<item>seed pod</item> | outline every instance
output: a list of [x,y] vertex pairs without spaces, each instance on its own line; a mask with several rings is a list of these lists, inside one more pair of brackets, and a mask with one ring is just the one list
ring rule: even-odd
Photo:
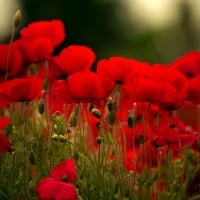
[[35,165],[35,155],[33,151],[30,151],[28,157],[29,161],[31,165]]

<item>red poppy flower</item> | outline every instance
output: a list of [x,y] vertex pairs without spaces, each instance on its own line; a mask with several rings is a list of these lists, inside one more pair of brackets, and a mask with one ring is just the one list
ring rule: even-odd
[[158,147],[166,145],[177,145],[178,147],[180,140],[180,136],[179,131],[178,129],[169,127],[169,125],[165,122],[167,121],[163,121],[163,122],[158,125],[160,126],[154,127],[155,132],[155,136],[156,135],[152,143],[155,147]]
[[66,74],[72,74],[72,73],[80,71],[89,69],[92,65],[96,57],[95,54],[92,49],[86,46],[82,45],[71,45],[61,51],[59,55],[56,59],[57,64],[59,65],[61,69],[65,71]]
[[76,189],[72,184],[57,180],[58,179],[50,178],[43,178],[45,179],[41,179],[36,188],[36,192],[41,200],[78,200],[78,197]]
[[168,109],[176,109],[180,107],[184,101],[187,95],[188,83],[187,79],[179,72],[168,66],[163,65],[159,64],[154,64],[151,69],[147,75],[149,78],[154,80],[157,81],[165,82],[172,85],[176,91],[177,93],[176,101],[172,102],[174,103],[168,106],[167,104],[164,106],[162,106],[166,109],[170,108]]
[[188,100],[195,104],[199,104],[200,102],[200,86],[199,88],[200,80],[200,74],[194,77],[189,79],[188,82],[189,84],[188,89],[187,100]]
[[47,178],[41,179],[37,185],[36,189],[36,193],[37,193],[41,200],[77,200],[78,198],[77,192],[76,189],[73,184],[69,183],[70,182],[74,182],[76,178],[76,167],[73,159],[72,158],[68,158],[68,159],[61,163],[57,165],[52,169],[50,173],[52,178]]
[[22,39],[18,41],[18,47],[20,50],[23,56],[24,62],[29,63],[40,62],[44,61],[49,58],[49,56],[53,53],[53,49],[52,42],[47,38],[37,38],[35,39],[30,41]]
[[1,83],[0,86],[0,107],[3,107],[11,103],[22,101],[31,101],[31,100],[39,98],[41,96],[42,86],[43,88],[43,83],[42,79],[36,76],[32,76],[30,77],[19,79],[15,79]]
[[8,125],[10,122],[10,118],[8,117],[0,117],[0,130],[5,129]]
[[53,83],[52,90],[52,98],[56,100],[58,102],[56,103],[65,104],[71,104],[75,102],[75,100],[70,96],[67,82],[66,80],[58,80]]
[[77,177],[76,172],[76,167],[73,159],[71,158],[68,159],[64,161],[65,162],[60,163],[53,168],[50,173],[51,177],[55,179],[62,180],[66,180],[70,182],[74,182],[75,181]]
[[181,57],[177,59],[172,63],[172,67],[179,71],[183,74],[188,78],[191,78],[199,74],[200,72],[200,52],[198,51],[192,51],[187,53]]
[[0,153],[5,153],[7,150],[7,152],[11,152],[12,150],[11,144],[9,140],[6,136],[5,134],[1,133],[0,134]]
[[42,62],[37,64],[37,66],[38,76],[42,78],[43,79],[47,78],[48,80],[49,86],[51,86],[53,82],[57,80],[62,78],[65,74],[65,72],[59,67],[58,66],[55,61],[54,58],[55,57],[50,57],[46,62]]
[[57,20],[43,21],[33,22],[28,24],[28,26],[22,29],[21,28],[20,34],[21,38],[26,40],[28,41],[32,41],[39,38],[45,38],[50,40],[52,44],[53,47],[55,47],[59,45],[64,40],[65,36],[65,30],[64,26],[63,21],[55,19]]
[[128,81],[130,79],[132,79],[142,74],[143,70],[147,68],[148,64],[137,61],[133,59],[126,58],[120,57],[112,57],[107,60],[103,59],[98,62],[97,65],[97,72],[100,76],[111,79],[113,81],[116,83],[124,83]]
[[85,101],[92,100],[96,100],[104,98],[110,91],[105,91],[103,87],[102,86],[101,80],[99,78],[97,74],[90,71],[81,71],[83,72],[78,72],[71,75],[67,77],[67,83],[68,91],[72,98],[76,99],[77,100],[87,100]]
[[[18,75],[19,74],[21,69],[23,65],[23,59],[20,51],[17,45],[17,42],[14,42],[11,47],[11,49],[8,64],[8,73],[9,77],[12,76]],[[0,45],[0,72],[2,73],[6,73],[7,62],[8,56],[9,44],[4,44]]]

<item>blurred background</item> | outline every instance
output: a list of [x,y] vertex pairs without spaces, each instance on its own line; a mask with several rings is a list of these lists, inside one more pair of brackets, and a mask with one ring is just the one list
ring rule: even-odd
[[116,55],[127,57],[135,58],[141,61],[147,61],[151,63],[170,63],[176,58],[192,50],[200,50],[200,14],[199,10],[200,6],[200,0],[110,0],[53,0],[0,0],[0,11],[1,15],[0,22],[0,42],[4,43],[9,41],[12,27],[12,18],[17,10],[21,9],[23,16],[23,22],[21,27],[26,26],[29,22],[48,19],[61,19],[65,24],[67,36],[64,43],[60,47],[60,49],[71,44],[84,44],[89,46],[96,52],[97,59],[106,58]]

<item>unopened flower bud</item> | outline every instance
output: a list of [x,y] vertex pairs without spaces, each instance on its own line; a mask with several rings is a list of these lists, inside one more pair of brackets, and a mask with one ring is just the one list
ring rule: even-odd
[[66,137],[62,135],[58,135],[59,140],[61,143],[65,143],[67,140],[67,138]]
[[38,110],[40,114],[43,114],[44,112],[44,100],[42,99],[40,99],[38,103]]
[[94,107],[94,104],[93,103],[89,103],[88,106],[88,111],[91,112],[91,111]]
[[92,114],[98,118],[101,118],[101,111],[99,109],[95,108],[94,107],[91,111]]
[[70,116],[69,119],[69,124],[71,127],[75,127],[77,124],[77,113],[74,111],[73,111]]
[[33,151],[30,151],[28,157],[29,161],[31,165],[35,165],[35,155]]
[[97,144],[101,145],[100,144],[102,143],[103,139],[101,136],[97,136],[96,140]]
[[100,130],[102,127],[101,122],[98,122],[95,124],[98,130]]
[[107,122],[111,125],[113,125],[115,122],[116,118],[116,114],[115,110],[111,110],[113,111],[108,112],[107,117],[106,115]]
[[46,90],[48,89],[49,82],[47,78],[45,78],[43,82],[43,89]]
[[140,134],[138,138],[139,145],[140,144],[144,144],[145,139],[144,135]]
[[134,118],[130,116],[128,116],[127,121],[128,127],[133,128],[135,124],[134,122]]
[[198,140],[197,143],[197,149],[199,153],[200,151],[200,140]]
[[54,141],[58,141],[58,135],[57,134],[53,134],[52,137],[52,138]]
[[17,10],[17,11],[14,16],[13,20],[13,24],[15,28],[17,28],[21,22],[22,20],[22,14],[20,10]]

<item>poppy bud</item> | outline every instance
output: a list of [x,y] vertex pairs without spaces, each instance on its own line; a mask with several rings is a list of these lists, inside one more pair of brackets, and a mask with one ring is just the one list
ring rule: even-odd
[[30,151],[28,157],[29,161],[31,165],[35,165],[35,155],[33,151]]
[[107,121],[110,125],[113,125],[116,119],[116,114],[115,110],[113,110],[109,112],[108,113],[106,117]]
[[94,107],[91,111],[91,112],[95,117],[100,118],[101,118],[101,111],[99,109],[95,108]]
[[58,141],[58,135],[57,134],[53,134],[52,137],[52,138],[54,141]]
[[17,11],[14,16],[13,20],[13,24],[15,28],[17,28],[21,22],[22,20],[22,14],[20,10],[17,10]]
[[130,116],[128,116],[127,121],[128,127],[133,128],[135,123],[134,122],[134,118]]
[[77,113],[74,111],[73,111],[70,116],[69,119],[69,124],[71,127],[75,127],[77,124]]
[[101,144],[103,140],[101,136],[97,136],[96,140],[97,144],[101,145],[99,144]]
[[66,137],[62,135],[58,135],[58,138],[61,143],[65,143],[67,140],[67,138]]
[[45,78],[43,82],[43,89],[46,90],[48,89],[48,85],[49,83],[47,78]]
[[94,104],[93,103],[89,103],[88,106],[88,111],[91,112],[94,107]]
[[140,144],[144,144],[145,139],[144,135],[140,134],[138,138],[139,145]]
[[199,153],[200,151],[200,140],[198,140],[197,143],[197,149]]
[[40,99],[38,103],[38,110],[40,114],[43,114],[44,112],[44,100],[42,99]]

